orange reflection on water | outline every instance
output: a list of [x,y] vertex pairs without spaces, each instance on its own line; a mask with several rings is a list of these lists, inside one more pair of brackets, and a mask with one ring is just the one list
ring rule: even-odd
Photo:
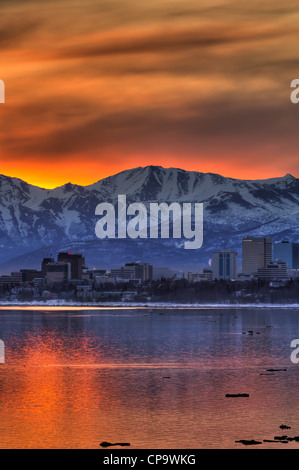
[[[103,377],[95,371],[88,371],[84,368],[70,368],[72,357],[77,355],[67,350],[62,358],[60,349],[56,352],[52,342],[28,341],[19,354],[19,365],[5,364],[1,371],[1,383],[2,387],[1,408],[2,422],[5,427],[14,429],[13,435],[11,431],[3,433],[0,439],[1,448],[12,447],[30,448],[91,447],[98,446],[98,440],[94,440],[98,432],[100,437],[102,427],[108,426],[104,415],[99,423],[96,417],[95,409],[99,409],[102,403],[109,400],[106,387],[101,384]],[[90,350],[87,357],[82,357],[83,347],[80,353],[80,360],[87,364],[94,360],[92,350]]]
[[[231,324],[236,312],[221,314],[216,310],[211,323],[211,311],[194,315],[147,315],[135,313],[131,315],[85,315],[33,313],[27,312],[1,314],[1,328],[5,324],[8,332],[7,362],[0,365],[0,419],[1,425],[0,448],[99,448],[100,441],[119,442],[130,442],[132,448],[183,448],[238,447],[234,440],[243,439],[271,439],[280,432],[278,426],[284,422],[292,427],[292,435],[298,435],[297,366],[287,363],[287,371],[273,376],[260,376],[267,366],[285,367],[289,357],[283,362],[282,349],[276,350],[276,342],[280,348],[297,324],[297,314],[282,312],[279,318],[279,328],[263,329],[261,334],[253,336],[238,334],[238,325]],[[248,329],[269,323],[267,313],[247,313],[238,314],[238,321]],[[226,393],[249,393],[249,399],[227,399]],[[296,447],[298,443],[292,442],[287,447]]]

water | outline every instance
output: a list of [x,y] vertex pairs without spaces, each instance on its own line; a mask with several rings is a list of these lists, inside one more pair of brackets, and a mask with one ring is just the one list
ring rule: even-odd
[[[99,442],[131,442],[131,448],[244,448],[235,440],[244,439],[261,440],[284,434],[291,436],[299,435],[298,364],[293,364],[290,359],[292,339],[299,338],[299,309],[248,309],[219,308],[177,309],[88,309],[62,308],[10,310],[5,307],[0,310],[0,338],[5,341],[6,363],[0,365],[0,448],[99,448]],[[292,442],[288,444],[265,443],[258,447],[299,448],[299,443]],[[226,398],[225,393],[249,393],[249,398]],[[266,375],[267,368],[285,368],[288,370]],[[288,424],[292,429],[285,431],[278,429],[281,424]],[[242,334],[253,329],[254,335]]]

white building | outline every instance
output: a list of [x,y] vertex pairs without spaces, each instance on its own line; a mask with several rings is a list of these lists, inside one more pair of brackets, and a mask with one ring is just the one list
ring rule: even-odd
[[238,254],[230,250],[224,249],[217,252],[214,252],[212,258],[212,263],[213,279],[237,279],[238,271]]

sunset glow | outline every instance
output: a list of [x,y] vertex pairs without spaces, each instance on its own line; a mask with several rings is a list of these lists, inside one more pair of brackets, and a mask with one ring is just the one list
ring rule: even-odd
[[89,0],[83,3],[67,0],[58,3],[48,0],[40,4],[32,0],[28,2],[3,2],[2,13],[6,20],[1,30],[2,54],[0,78],[4,80],[6,88],[6,103],[0,105],[0,149],[1,173],[21,178],[32,184],[50,188],[69,182],[86,185],[126,169],[140,166],[153,165],[216,173],[243,179],[259,179],[292,173],[295,177],[299,175],[297,128],[299,107],[290,102],[290,82],[298,76],[297,57],[298,23],[297,4],[292,0],[283,3],[276,1],[242,3],[219,0],[188,1],[183,4],[177,0],[173,1],[130,2]]

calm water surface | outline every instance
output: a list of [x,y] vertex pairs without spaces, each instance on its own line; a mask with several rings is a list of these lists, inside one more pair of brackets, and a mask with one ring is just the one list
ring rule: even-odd
[[[299,311],[295,309],[214,309],[86,309],[0,310],[0,337],[6,345],[6,363],[0,365],[0,448],[99,448],[100,441],[119,442],[130,442],[132,448],[244,448],[234,440],[245,439],[267,440],[282,434],[299,435],[299,366],[290,361],[290,342],[299,336]],[[260,447],[299,448],[299,443],[279,444],[265,444]],[[250,393],[250,398],[226,398],[225,393]],[[266,368],[287,368],[269,375]],[[284,432],[279,429],[280,424],[288,424],[292,429]],[[242,333],[253,329],[253,336]]]

